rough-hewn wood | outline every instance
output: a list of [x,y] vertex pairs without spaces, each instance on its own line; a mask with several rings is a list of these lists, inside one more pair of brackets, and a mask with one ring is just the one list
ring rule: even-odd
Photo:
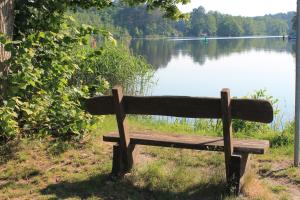
[[239,119],[257,122],[268,123],[272,122],[273,120],[273,108],[270,102],[265,100],[244,99],[231,99],[231,108],[232,118],[235,119]]
[[90,114],[95,115],[102,115],[115,114],[115,110],[114,106],[113,97],[111,96],[98,96],[100,97],[96,97],[88,99],[85,101],[85,105],[86,109]]
[[135,147],[135,145],[129,145],[128,150],[128,156],[129,162],[125,160],[125,163],[124,160],[124,151],[121,149],[119,144],[115,144],[113,147],[113,158],[112,169],[111,174],[115,176],[122,176],[131,170],[132,166],[133,166],[136,154]]
[[233,155],[231,158],[230,168],[229,175],[229,182],[228,180],[229,187],[228,187],[230,191],[229,192],[237,196],[240,192],[242,184],[243,185],[246,169],[249,164],[248,163],[248,154],[242,154],[240,155]]
[[242,161],[242,157],[239,155],[235,155],[231,157],[231,163],[229,174],[229,180],[227,180],[229,192],[232,194],[237,195],[239,194],[240,186],[241,168]]
[[[152,96],[148,97],[128,96],[124,96],[123,101],[124,109],[126,114],[158,115],[195,118],[222,118],[221,105],[221,98],[182,97],[174,96]],[[231,99],[231,113],[233,119],[240,119],[259,122],[268,123],[272,122],[273,118],[273,110],[270,102],[263,100],[235,99]],[[88,112],[95,115],[99,115],[114,114],[113,101],[111,96],[101,96],[92,98],[86,100],[86,107]]]
[[232,136],[231,117],[231,104],[230,93],[229,89],[223,89],[221,92],[221,99],[222,119],[223,129],[224,149],[225,160],[226,172],[226,176],[228,183],[229,181],[230,161],[233,151],[232,140]]
[[114,87],[112,90],[114,103],[116,116],[117,123],[120,136],[120,144],[121,148],[127,148],[129,145],[130,139],[127,132],[126,115],[123,105],[123,97],[122,88],[120,87]]
[[119,144],[121,155],[122,164],[123,168],[122,169],[124,172],[129,171],[132,166],[133,159],[132,157],[132,153],[129,148],[130,143],[130,139],[128,134],[126,120],[126,114],[124,110],[123,103],[123,97],[122,88],[120,87],[114,87],[112,90],[114,104],[119,133],[120,139]]
[[205,118],[220,118],[221,113],[220,106],[220,99],[214,98],[207,98],[189,97],[177,96],[179,97],[171,96],[156,96],[144,97],[126,96],[125,101],[126,113],[131,114],[154,115],[160,115],[180,117]]
[[120,173],[124,171],[123,169],[122,154],[119,144],[117,144],[113,146],[113,155],[112,170],[111,174],[117,176],[122,175]]
[[[194,135],[180,134],[172,134],[158,133],[148,132],[130,132],[130,144],[141,145],[157,146],[178,148],[193,149],[197,150],[218,151],[224,151],[224,145],[222,137],[214,137]],[[269,141],[265,140],[241,139],[234,139],[232,140],[234,154],[249,154],[247,153],[256,154],[264,154],[269,147]],[[103,140],[107,142],[113,142],[117,143],[120,141],[118,133],[111,133],[103,136]]]

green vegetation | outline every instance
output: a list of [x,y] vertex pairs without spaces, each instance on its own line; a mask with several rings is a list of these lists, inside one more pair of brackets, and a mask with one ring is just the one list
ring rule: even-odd
[[[119,40],[123,38],[129,38],[131,37],[127,30],[127,29],[115,25],[112,18],[112,15],[116,15],[115,14],[117,10],[113,7],[108,7],[110,8],[103,9],[100,13],[98,9],[92,8],[88,10],[82,9],[78,9],[78,12],[68,11],[68,15],[73,16],[78,24],[87,24],[95,26],[93,27],[101,28],[107,30],[112,33],[113,33],[114,38]],[[97,37],[95,39],[99,40]]]
[[[228,199],[237,200],[242,199],[246,200],[255,199],[277,200],[291,199],[296,195],[291,192],[288,184],[282,185],[280,181],[292,182],[294,187],[299,187],[299,181],[300,171],[295,168],[291,168],[292,148],[293,143],[291,139],[293,133],[292,124],[288,124],[284,130],[277,129],[275,123],[271,126],[235,120],[233,124],[234,130],[234,137],[249,138],[269,139],[271,143],[271,150],[265,155],[252,157],[251,169],[247,175],[242,197],[235,197],[226,196],[224,156],[222,152],[211,152],[152,147],[138,147],[138,160],[132,172],[121,179],[115,179],[109,176],[112,165],[111,161],[112,149],[110,144],[102,142],[101,138],[104,133],[115,131],[117,127],[115,116],[104,117],[102,122],[96,124],[93,131],[77,142],[57,140],[52,137],[48,137],[41,139],[28,139],[14,140],[7,143],[2,149],[0,168],[0,198],[5,199],[30,198],[43,199],[134,199],[199,199],[199,195],[208,199]],[[169,120],[146,117],[128,116],[129,130],[144,130],[156,132],[163,132],[173,134],[192,134],[222,136],[222,126],[220,121],[199,119],[194,121],[178,118],[173,118]],[[268,96],[263,89],[254,93],[251,98],[258,98],[269,99],[276,107],[276,102],[272,97]]]
[[[37,1],[15,1],[15,11],[14,32],[12,37],[1,35],[0,42],[5,46],[5,50],[11,52],[11,58],[5,62],[6,70],[1,76],[2,87],[0,107],[0,138],[2,142],[18,137],[30,136],[41,137],[49,135],[63,139],[80,138],[91,128],[96,119],[84,112],[82,102],[82,98],[102,93],[113,84],[134,85],[136,81],[148,76],[151,67],[140,57],[135,57],[124,47],[117,45],[111,33],[101,27],[95,28],[88,25],[80,24],[68,15],[69,10],[86,9],[90,8],[101,9],[112,5],[112,1],[62,1],[58,0],[49,2]],[[178,18],[185,17],[178,10],[174,2],[148,3],[148,7],[159,7],[164,10],[166,15],[172,18]],[[143,3],[143,1],[126,1],[130,4],[136,4]],[[95,44],[95,38],[102,41]]]
[[291,12],[284,14],[267,15],[259,17],[244,17],[227,15],[212,11],[206,12],[203,7],[196,8],[190,13],[188,13],[190,17],[184,20],[174,21],[163,17],[163,13],[158,9],[150,11],[144,6],[130,7],[117,3],[113,7],[106,9],[99,13],[94,10],[76,12],[75,16],[79,21],[93,25],[97,25],[101,24],[113,30],[118,30],[117,33],[126,37],[129,33],[131,37],[144,37],[167,36],[241,36],[264,35],[285,35],[292,32],[292,20],[295,14],[294,12]]
[[[151,75],[151,67],[142,57],[134,57],[128,49],[116,42],[109,31],[116,32],[118,37],[125,35],[141,36],[157,34],[170,34],[165,32],[160,33],[155,30],[166,30],[172,34],[210,34],[208,35],[220,34],[220,29],[213,26],[215,18],[204,13],[205,20],[199,22],[197,15],[201,10],[196,10],[191,19],[201,27],[192,26],[184,21],[172,22],[174,26],[180,27],[187,26],[188,32],[182,33],[179,28],[172,33],[173,29],[165,29],[170,23],[167,19],[159,21],[166,24],[142,22],[149,25],[148,29],[137,28],[133,31],[120,24],[109,25],[110,11],[121,18],[120,12],[105,10],[102,18],[91,23],[104,23],[95,27],[82,24],[80,20],[84,21],[94,19],[82,17],[83,9],[103,9],[113,5],[111,0],[75,1],[54,0],[50,1],[29,1],[15,0],[15,12],[14,33],[12,37],[0,35],[0,43],[13,55],[5,62],[6,70],[1,76],[2,90],[0,101],[0,199],[174,199],[198,199],[203,196],[209,199],[288,199],[289,187],[281,187],[273,183],[269,185],[257,179],[257,171],[263,178],[272,174],[299,185],[299,170],[288,166],[281,171],[273,172],[274,165],[281,162],[288,163],[291,156],[292,138],[292,124],[287,125],[284,130],[279,130],[274,126],[264,126],[253,123],[245,123],[241,121],[234,121],[235,137],[259,138],[270,139],[272,146],[270,153],[262,157],[253,157],[258,166],[252,166],[256,170],[250,174],[243,189],[244,197],[235,198],[226,196],[224,189],[225,180],[223,154],[219,153],[157,148],[141,148],[139,152],[140,158],[133,172],[119,181],[109,177],[111,166],[111,145],[102,143],[101,138],[105,132],[116,130],[115,118],[111,117],[93,117],[84,112],[83,98],[104,93],[114,84],[137,87],[139,82]],[[221,135],[221,125],[219,121],[197,120],[192,123],[184,119],[177,119],[171,122],[153,120],[152,118],[141,118],[129,117],[130,130],[147,130],[178,133]],[[176,3],[187,3],[188,0],[147,1],[143,0],[123,0],[129,5],[138,5],[146,3],[147,8],[151,10],[154,18],[147,18],[140,14],[140,19],[157,20],[163,15],[175,19],[185,18],[176,7]],[[223,21],[224,35],[242,34],[236,17],[227,16],[231,24],[228,26],[237,28],[233,33],[231,28],[226,29],[228,20]],[[69,15],[74,11],[81,11],[75,15],[75,19]],[[138,14],[142,9],[145,13],[145,7],[135,8]],[[137,89],[130,87],[127,91],[134,93]],[[202,27],[207,20],[209,23],[204,31]],[[254,98],[266,97],[263,92]],[[121,10],[132,9],[125,6]],[[154,9],[159,7],[163,12]],[[280,30],[273,28],[274,32]]]
[[[98,128],[78,142],[63,142],[54,140],[50,137],[41,140],[23,139],[17,143],[8,142],[6,150],[7,154],[1,156],[0,174],[0,199],[16,199],[20,198],[29,199],[135,199],[179,199],[196,200],[200,197],[208,199],[228,199],[237,200],[264,199],[268,200],[281,199],[290,199],[294,198],[289,181],[293,182],[293,187],[299,187],[300,170],[295,168],[290,168],[292,154],[281,150],[291,147],[292,143],[281,147],[273,147],[265,156],[253,156],[250,171],[246,178],[242,196],[238,198],[228,197],[225,192],[225,170],[223,153],[151,147],[139,147],[137,162],[132,173],[127,175],[122,179],[114,179],[110,177],[112,148],[110,144],[102,142],[101,136],[105,133],[116,130],[116,124],[114,116],[108,116],[103,119]],[[195,129],[191,125],[183,121],[166,122],[149,119],[139,119],[135,117],[129,117],[129,130],[150,130],[158,132],[200,134],[206,133],[210,135],[215,133],[216,129],[208,126],[207,130]],[[249,137],[248,133],[238,132],[234,136]],[[250,136],[260,138],[265,135],[261,132]],[[284,185],[269,178],[281,181],[287,181]],[[275,136],[276,132],[267,134]],[[259,173],[261,177],[257,178]],[[11,149],[13,153],[9,153]]]
[[[10,62],[10,72],[7,77],[8,88],[6,94],[2,96],[5,99],[1,108],[1,130],[3,139],[9,139],[20,135],[32,135],[41,136],[49,134],[63,138],[80,137],[92,123],[92,118],[82,110],[81,102],[80,98],[101,93],[107,89],[110,84],[122,83],[123,85],[130,84],[134,84],[137,77],[142,77],[148,73],[149,67],[143,59],[134,57],[126,49],[108,45],[102,46],[102,49],[96,49],[88,48],[88,39],[85,34],[96,33],[96,30],[88,26],[75,30],[70,31],[71,27],[66,25],[67,29],[58,33],[46,32],[40,32],[37,34],[28,36],[25,42],[18,43],[18,48],[11,48],[13,56]],[[7,49],[11,43],[7,40],[6,45]],[[78,34],[72,35],[76,30]]]

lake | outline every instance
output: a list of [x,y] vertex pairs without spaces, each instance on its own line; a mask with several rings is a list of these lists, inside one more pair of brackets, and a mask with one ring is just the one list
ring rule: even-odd
[[135,55],[142,55],[155,69],[155,73],[152,81],[154,82],[148,91],[149,95],[171,95],[219,97],[222,88],[230,88],[231,92],[231,96],[242,97],[252,94],[257,90],[265,89],[268,95],[279,100],[278,107],[281,113],[279,117],[285,121],[293,119],[294,115],[295,81],[295,42],[286,40],[281,37],[267,37],[256,38],[250,37],[248,38],[214,38],[205,40],[200,38],[177,38],[155,39],[136,39],[132,40],[130,47]]

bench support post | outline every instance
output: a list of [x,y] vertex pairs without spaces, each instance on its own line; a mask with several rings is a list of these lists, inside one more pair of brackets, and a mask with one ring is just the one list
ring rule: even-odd
[[231,102],[230,93],[229,89],[223,89],[221,92],[221,102],[222,116],[223,128],[224,150],[225,157],[226,177],[227,183],[229,187],[229,192],[237,196],[239,194],[241,187],[243,178],[247,164],[248,156],[248,154],[234,155],[233,152],[232,128]]
[[[120,147],[120,146],[121,145],[117,144],[113,146],[113,157],[112,170],[111,174],[115,176],[122,176],[131,170],[134,163],[135,157],[135,145],[130,145],[128,151],[129,149],[129,153],[126,154],[128,155],[124,155],[124,153]],[[125,157],[126,159],[126,160],[124,159]]]
[[123,175],[131,170],[133,163],[133,156],[132,154],[134,149],[134,145],[130,145],[130,137],[128,133],[126,121],[126,115],[123,104],[123,97],[122,88],[119,86],[112,88],[112,92],[115,108],[116,116],[118,127],[120,138],[119,143],[113,147],[113,159],[112,174],[115,175]]
[[229,169],[229,180],[228,184],[229,188],[229,192],[234,195],[238,196],[239,194],[244,181],[244,177],[248,164],[247,165],[248,157],[249,157],[248,154],[242,154],[240,155],[235,155],[231,156],[231,161]]
[[232,125],[231,106],[231,102],[230,93],[229,89],[223,89],[221,92],[221,102],[222,118],[223,130],[224,150],[225,159],[226,175],[227,183],[231,182],[230,181],[230,172],[231,160],[233,152],[232,135]]

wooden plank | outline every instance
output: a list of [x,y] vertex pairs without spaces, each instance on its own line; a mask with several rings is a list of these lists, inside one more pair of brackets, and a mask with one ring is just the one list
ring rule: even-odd
[[90,98],[85,100],[85,105],[86,109],[90,114],[95,115],[102,115],[115,114],[115,110],[114,106],[113,97],[111,96],[98,96],[100,97],[96,97]]
[[127,132],[126,115],[123,105],[123,97],[122,88],[118,86],[117,86],[112,89],[113,98],[115,107],[116,119],[117,121],[120,138],[120,144],[121,150],[127,149],[129,145],[130,141],[130,139]]
[[240,155],[233,155],[231,159],[231,167],[229,173],[228,180],[227,178],[228,190],[229,194],[231,194],[235,196],[238,196],[240,191],[241,185],[240,178],[241,180],[241,176],[242,178],[241,174],[242,156]]
[[143,97],[127,96],[125,99],[126,113],[131,114],[154,115],[160,115],[180,117],[203,118],[220,118],[221,113],[220,108],[220,99],[216,98],[201,98],[195,97],[173,96],[159,96]]
[[124,168],[122,160],[122,155],[121,150],[119,144],[115,144],[113,147],[113,154],[112,165],[112,169],[111,174],[115,176],[119,176],[123,174],[123,172],[122,174]]
[[[146,97],[142,96],[124,96],[123,101],[124,107],[127,114],[156,115],[174,116],[181,117],[189,117],[196,118],[200,117],[205,118],[221,118],[220,103],[220,99],[216,98],[201,98],[195,97],[173,96],[150,96]],[[112,96],[101,96],[97,97],[86,99],[86,110],[90,113],[96,115],[100,115],[115,114],[113,104],[113,100]]]
[[245,178],[247,167],[248,169],[250,165],[248,161],[249,160],[250,162],[250,155],[248,154],[241,154],[239,155],[232,155],[231,162],[230,167],[231,165],[230,172],[230,180],[228,183],[229,189],[228,187],[229,192],[235,196],[238,196],[241,190],[241,189],[245,182]]
[[[160,133],[154,133],[144,131],[146,132],[130,132],[129,137],[130,135],[130,140],[131,144],[142,145],[158,146],[165,147],[182,148],[199,150],[216,151],[224,151],[224,143],[222,137],[214,137],[194,135],[180,134],[180,135]],[[269,147],[269,141],[265,140],[241,139],[233,139],[232,143],[233,145],[233,149],[234,153],[239,154],[247,153],[256,154],[264,154]],[[107,142],[113,142],[117,143],[120,141],[118,133],[111,133],[103,136],[103,140]]]
[[[133,96],[123,96],[123,103],[125,111],[128,114],[157,115],[196,118],[222,118],[221,109],[221,102],[220,98],[206,98],[194,97],[172,96],[151,96],[147,97]],[[269,101],[263,100],[237,99],[231,99],[232,114],[232,118],[267,123],[273,122],[273,108]],[[86,110],[92,114],[99,115],[114,114],[113,100],[111,96],[102,96],[91,98],[86,100]]]
[[[118,169],[122,170],[118,173],[120,174],[124,174],[129,171],[132,168],[133,162],[132,152],[130,146],[130,138],[128,134],[128,132],[126,120],[126,115],[123,104],[123,97],[122,88],[118,86],[117,86],[112,89],[113,98],[115,109],[116,117],[119,133],[120,140],[119,143],[119,149],[120,155],[115,157],[120,157],[122,164],[119,166],[123,166],[120,168],[118,165],[117,167],[113,166],[113,169]],[[116,171],[112,170],[113,174],[114,173]],[[119,165],[116,161],[115,164]]]
[[231,106],[232,118],[237,119],[247,120],[250,121],[266,123],[269,123],[273,121],[273,108],[270,102],[265,100],[242,99],[241,99],[231,99]]
[[226,170],[226,174],[227,182],[229,182],[230,174],[230,169],[231,157],[233,152],[232,139],[232,133],[231,114],[231,104],[230,93],[229,89],[223,89],[221,92],[221,100],[222,118],[223,130],[224,148],[225,162]]

